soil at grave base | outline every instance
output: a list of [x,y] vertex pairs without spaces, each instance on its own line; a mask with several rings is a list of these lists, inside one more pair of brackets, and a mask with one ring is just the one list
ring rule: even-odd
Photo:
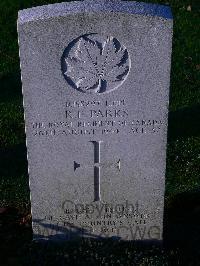
[[[0,250],[1,254],[0,265],[22,265],[21,260],[29,259],[29,255],[26,254],[32,249],[30,244],[32,239],[31,218],[30,209],[18,209],[14,207],[6,207],[4,208],[0,208]],[[173,246],[172,243],[174,240],[174,236],[169,243],[169,247],[162,252],[162,251],[155,249],[148,251],[150,255],[153,252],[158,255],[159,259],[172,260],[175,262],[180,260],[188,262],[188,266],[191,259],[197,261],[198,259],[197,249],[199,249],[199,242],[194,242],[191,249],[188,249],[188,245],[183,244],[187,246],[180,248],[179,242],[178,244],[179,248],[177,250],[177,245]],[[175,211],[177,215],[178,206],[174,206],[175,209],[168,210],[168,214],[167,221],[170,225],[171,235],[175,236],[174,235],[178,228],[182,225],[183,229],[185,226],[184,220],[187,220],[186,227],[188,222],[187,216],[191,217],[193,213],[190,210],[190,214],[191,215],[186,215],[184,211],[179,217],[180,219],[176,221],[174,213]],[[200,214],[198,210],[195,207],[195,221],[198,218],[197,213]],[[82,250],[79,255],[81,260],[85,255]],[[142,253],[145,258],[147,251],[143,250]],[[89,253],[91,250],[91,246],[86,247]],[[70,258],[70,250],[67,249],[67,254]],[[130,254],[134,251],[130,248]],[[81,248],[85,249],[85,246],[81,246]],[[191,235],[190,238],[185,242],[189,242]],[[140,250],[138,254],[141,254],[141,250]],[[21,259],[21,255],[25,257]],[[33,248],[33,254],[34,252],[34,246]],[[184,264],[178,264],[181,265],[186,265]],[[192,264],[195,265],[200,265],[198,264]],[[196,236],[196,230],[195,233]]]
[[23,209],[18,209],[14,207],[5,207],[0,209],[0,237],[1,241],[0,244],[1,256],[1,260],[0,265],[17,265],[18,259],[18,251],[26,244],[31,241],[32,234],[31,227],[31,217],[30,210]]

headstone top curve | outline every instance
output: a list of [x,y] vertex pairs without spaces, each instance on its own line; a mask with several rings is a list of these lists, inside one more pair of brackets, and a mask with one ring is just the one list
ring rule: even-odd
[[118,0],[111,0],[107,1],[103,0],[84,0],[86,1],[81,1],[65,2],[56,4],[52,4],[35,7],[22,10],[19,11],[18,16],[18,24],[22,24],[28,22],[36,20],[49,19],[47,18],[54,17],[63,16],[68,14],[72,14],[88,12],[114,12],[118,13],[118,12],[131,14],[152,16],[161,17],[167,19],[173,19],[171,9],[169,6],[162,5],[146,3],[142,2],[134,2],[136,1],[131,2]]

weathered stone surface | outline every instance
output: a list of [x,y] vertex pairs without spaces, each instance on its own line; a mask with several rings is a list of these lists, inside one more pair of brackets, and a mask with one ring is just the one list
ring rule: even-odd
[[167,130],[168,105],[172,30],[172,17],[169,7],[150,4],[121,1],[104,1],[89,1],[65,3],[43,6],[25,10],[19,12],[18,27],[26,127],[34,239],[70,240],[79,237],[113,237],[118,239],[131,240],[162,239]]

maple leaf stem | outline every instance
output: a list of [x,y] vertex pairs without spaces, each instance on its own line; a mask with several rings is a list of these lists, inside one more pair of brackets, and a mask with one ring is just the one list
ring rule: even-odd
[[100,92],[102,85],[102,80],[103,79],[99,78],[99,82],[97,83],[99,83],[97,88],[96,91],[96,92],[100,93]]
[[98,67],[97,69],[96,65],[91,56],[85,43],[84,44],[85,48],[89,57],[91,61],[94,66],[95,69],[98,75]]

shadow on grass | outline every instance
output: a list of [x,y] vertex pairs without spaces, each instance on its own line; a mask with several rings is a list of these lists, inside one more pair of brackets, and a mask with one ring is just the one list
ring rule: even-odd
[[[177,261],[172,261],[172,265],[199,265],[200,259],[200,190],[196,190],[194,191],[186,192],[176,195],[169,208],[165,209],[164,222],[164,246],[166,251],[170,251],[170,253],[177,251]],[[171,261],[169,257],[169,262]]]
[[0,149],[0,176],[3,177],[7,178],[12,177],[27,176],[28,174],[28,168],[26,150],[26,146],[24,142],[23,144],[19,144],[8,148],[4,148]]
[[0,102],[5,102],[3,103],[10,102],[11,102],[16,99],[22,98],[21,79],[20,73],[18,70],[16,73],[8,74],[10,75],[2,76],[0,79],[0,86],[1,90],[0,97]]
[[164,222],[165,220],[164,233],[164,237],[166,240],[166,245],[172,245],[190,248],[194,249],[198,248],[200,252],[200,189],[195,191],[185,192],[177,195],[172,202],[171,206],[165,210],[165,215]]
[[176,139],[180,137],[185,137],[196,136],[200,135],[200,125],[199,121],[200,117],[200,105],[197,105],[189,108],[185,108],[172,112],[169,113],[169,120],[168,137],[168,141],[170,141]]

